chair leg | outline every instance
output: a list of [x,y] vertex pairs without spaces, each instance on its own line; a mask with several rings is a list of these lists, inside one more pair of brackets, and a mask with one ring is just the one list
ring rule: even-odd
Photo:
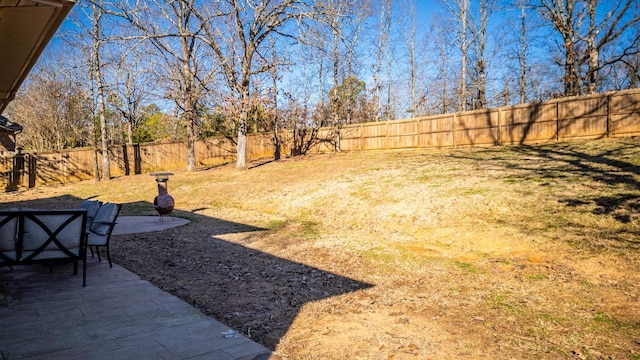
[[82,257],[83,267],[83,287],[86,287],[86,273],[87,269],[86,264],[87,266],[87,259],[86,246],[85,244],[83,259]]
[[85,254],[85,258],[83,260],[83,287],[86,287],[86,270],[87,272],[86,263],[86,252]]
[[96,245],[95,247],[99,262],[101,262],[101,258],[99,249]]
[[89,249],[92,256],[93,257],[95,257],[93,250],[94,249],[90,246],[88,246]]
[[107,256],[109,264],[109,265],[112,269],[112,263],[109,250],[109,248],[107,245],[106,250]]

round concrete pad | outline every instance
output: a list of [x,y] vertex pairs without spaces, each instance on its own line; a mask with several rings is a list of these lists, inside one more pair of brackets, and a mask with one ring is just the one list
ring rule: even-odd
[[120,216],[116,219],[117,223],[112,233],[113,235],[143,233],[148,232],[159,231],[176,227],[188,224],[190,221],[186,219],[182,218],[163,216],[165,217],[153,216]]

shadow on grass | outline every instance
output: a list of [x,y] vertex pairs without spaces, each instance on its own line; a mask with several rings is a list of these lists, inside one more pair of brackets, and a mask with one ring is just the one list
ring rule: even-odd
[[[505,183],[527,183],[535,193],[534,187],[545,187],[553,191],[554,186],[561,185],[563,190],[559,192],[558,202],[578,212],[586,211],[598,216],[607,216],[622,225],[618,230],[616,226],[606,229],[590,224],[569,223],[562,225],[566,234],[572,233],[581,234],[593,244],[607,248],[612,247],[622,249],[640,249],[639,230],[629,225],[637,221],[640,205],[640,142],[632,140],[613,142],[594,142],[590,149],[570,143],[559,143],[548,145],[528,145],[488,149],[464,154],[454,154],[453,157],[477,162],[480,168],[503,172],[506,179]],[[558,226],[557,220],[549,219],[551,226]],[[581,185],[578,191],[572,191],[574,185]]]
[[[157,232],[111,236],[111,254],[115,262],[162,289],[175,295],[207,314],[272,349],[286,333],[302,307],[308,303],[372,287],[373,285],[303,264],[285,259],[232,242],[223,240],[221,236],[240,233],[260,233],[267,229],[174,209],[172,216],[190,218],[191,224]],[[1,207],[66,208],[77,207],[82,200],[71,196],[5,203]],[[153,210],[153,203],[136,202],[123,204],[122,215],[149,215]]]
[[[509,170],[527,170],[524,174],[510,176],[525,180],[536,180],[540,186],[548,186],[550,181],[554,180],[582,182],[597,182],[608,185],[613,193],[609,197],[595,196],[589,199],[567,198],[559,201],[573,207],[592,203],[598,205],[593,214],[609,214],[620,208],[629,206],[629,203],[638,200],[640,192],[640,165],[619,158],[625,156],[632,156],[640,150],[640,144],[636,142],[621,142],[614,149],[596,150],[592,153],[577,150],[570,143],[538,146],[526,145],[485,150],[476,152],[479,156],[466,156],[454,155],[454,157],[472,160],[490,162],[493,166],[497,165]],[[640,161],[640,155],[635,155],[636,160]],[[514,154],[512,158],[508,153]]]

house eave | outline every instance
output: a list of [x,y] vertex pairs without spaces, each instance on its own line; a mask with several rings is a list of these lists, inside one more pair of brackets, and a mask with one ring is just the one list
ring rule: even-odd
[[0,105],[0,115],[15,97],[17,91],[52,38],[74,5],[76,0],[0,0],[0,55]]

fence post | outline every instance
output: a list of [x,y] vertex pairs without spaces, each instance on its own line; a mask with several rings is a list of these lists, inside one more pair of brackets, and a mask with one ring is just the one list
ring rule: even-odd
[[390,148],[389,143],[389,126],[390,128],[389,120],[388,120],[386,121],[385,122],[385,149],[387,150]]
[[123,144],[122,146],[123,162],[124,167],[125,175],[126,176],[130,175],[130,167],[128,153],[128,149],[127,144]]
[[12,170],[9,174],[9,182],[7,186],[6,191],[17,191],[21,183],[21,179],[24,168],[24,155],[21,150],[21,148],[17,148],[13,160],[13,166]]
[[606,117],[606,137],[609,138],[611,137],[611,96],[609,93],[606,97],[607,116]]
[[497,139],[498,145],[501,146],[503,145],[502,142],[501,134],[502,124],[503,108],[504,107],[500,107],[499,109],[498,107],[498,127],[497,132],[498,130]]
[[455,149],[457,144],[456,143],[456,126],[458,113],[454,113],[452,119],[453,124],[452,125],[452,136],[453,148]]
[[36,185],[37,163],[37,158],[34,154],[29,154],[28,157],[28,187],[33,189]]
[[414,118],[415,124],[415,132],[417,137],[416,141],[417,145],[417,148],[421,148],[421,144],[420,129],[420,118]]
[[556,142],[559,142],[560,140],[560,126],[559,111],[560,101],[556,101],[555,113],[556,123]]

